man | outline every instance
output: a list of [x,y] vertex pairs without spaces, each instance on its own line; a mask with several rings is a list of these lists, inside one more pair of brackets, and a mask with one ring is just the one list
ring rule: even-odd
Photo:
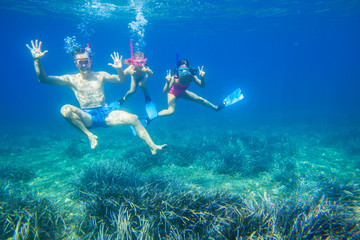
[[122,68],[122,55],[120,58],[118,53],[111,54],[114,64],[108,63],[117,70],[118,75],[111,75],[106,72],[95,72],[91,71],[92,62],[91,59],[91,52],[89,48],[78,48],[73,54],[77,68],[79,69],[80,73],[74,75],[48,76],[43,68],[40,60],[48,51],[41,52],[42,41],[31,41],[32,48],[27,43],[26,45],[30,50],[33,56],[35,69],[39,82],[59,86],[68,86],[73,90],[81,108],[68,104],[61,108],[61,113],[68,122],[79,131],[87,136],[93,149],[97,146],[97,136],[90,132],[89,129],[102,126],[103,127],[125,125],[132,125],[139,137],[150,147],[152,154],[155,154],[167,146],[166,144],[162,145],[157,145],[153,142],[148,133],[139,120],[137,116],[124,111],[118,110],[117,106],[106,105],[104,91],[104,82],[125,83],[125,75]]

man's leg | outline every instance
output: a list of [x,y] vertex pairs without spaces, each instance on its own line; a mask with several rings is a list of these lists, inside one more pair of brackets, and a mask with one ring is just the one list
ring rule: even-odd
[[114,110],[116,111],[111,112],[105,120],[107,125],[110,126],[128,125],[132,125],[134,128],[138,136],[150,147],[152,154],[155,154],[167,146],[166,144],[162,145],[156,145],[152,140],[147,131],[144,127],[140,122],[137,116],[124,111],[118,110]]
[[174,113],[176,106],[176,98],[175,96],[171,94],[167,94],[168,98],[168,109],[165,109],[159,112],[158,115],[159,117],[164,116],[172,115]]
[[91,126],[92,124],[92,120],[90,114],[86,113],[80,109],[74,106],[67,104],[69,105],[64,105],[61,109],[61,113],[66,120],[75,128],[87,136],[90,142],[91,146],[92,149],[96,147],[97,143],[97,136],[90,132],[90,131],[86,128]]
[[187,100],[193,101],[201,104],[216,111],[218,110],[218,107],[213,104],[207,100],[201,97],[190,91],[186,90],[182,97]]

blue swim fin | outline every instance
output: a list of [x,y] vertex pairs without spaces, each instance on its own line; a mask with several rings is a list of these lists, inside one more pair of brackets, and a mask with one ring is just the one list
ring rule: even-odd
[[223,100],[224,106],[225,107],[229,106],[243,99],[244,97],[242,93],[241,94],[241,89],[239,88],[237,89]]
[[[140,118],[139,120],[142,125],[146,128],[149,124],[150,123],[149,119],[145,118]],[[137,136],[137,134],[133,126],[131,125],[130,124],[130,128],[132,132],[133,136]]]
[[115,102],[110,102],[112,103],[108,104],[108,107],[112,108],[110,109],[119,110],[120,108],[120,106],[117,101],[113,101]]
[[[156,108],[153,102],[151,100],[147,102],[146,103],[145,107],[148,117],[142,118],[139,119],[140,123],[146,128],[150,123],[153,119],[158,117],[158,113]],[[131,129],[134,136],[137,136],[137,134],[133,126],[130,126]]]
[[137,134],[133,126],[131,125],[130,124],[130,128],[132,132],[133,136],[137,136]]
[[151,120],[157,117],[158,115],[157,109],[156,108],[153,102],[152,101],[148,101],[150,102],[147,102],[145,106],[147,114],[150,120]]

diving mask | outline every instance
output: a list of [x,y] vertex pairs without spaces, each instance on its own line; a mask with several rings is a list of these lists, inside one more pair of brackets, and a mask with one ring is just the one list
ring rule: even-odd
[[91,65],[92,62],[90,58],[81,58],[79,59],[75,59],[75,64],[78,66],[84,67],[90,65]]
[[139,67],[145,65],[147,60],[146,58],[144,59],[133,59],[133,63],[134,65]]
[[178,70],[180,76],[185,76],[189,75],[190,71],[189,67],[182,67],[178,68]]

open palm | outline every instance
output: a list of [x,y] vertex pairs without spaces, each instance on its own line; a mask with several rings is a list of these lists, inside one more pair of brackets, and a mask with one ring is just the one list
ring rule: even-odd
[[122,57],[123,56],[119,57],[119,53],[115,52],[113,52],[115,53],[110,55],[114,62],[113,64],[111,63],[107,64],[117,69],[120,68],[122,68]]
[[42,43],[40,40],[40,43],[37,39],[35,42],[35,44],[33,40],[31,42],[32,47],[30,47],[27,43],[26,45],[31,52],[32,55],[34,59],[39,59],[45,55],[48,51],[47,50],[43,52],[41,51],[41,47]]

